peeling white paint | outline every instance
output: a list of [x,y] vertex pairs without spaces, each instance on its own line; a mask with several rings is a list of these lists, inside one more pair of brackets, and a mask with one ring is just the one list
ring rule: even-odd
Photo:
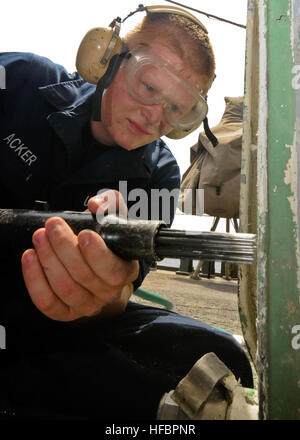
[[286,165],[284,180],[285,185],[290,185],[290,190],[292,194],[288,199],[293,217],[293,221],[296,227],[298,222],[297,219],[297,212],[298,208],[297,191],[298,186],[297,171],[297,161],[296,136],[296,128],[294,134],[294,145],[290,145],[286,144],[285,147],[290,149],[291,156]]
[[267,49],[266,38],[267,28],[265,22],[265,16],[266,6],[262,0],[259,3],[259,45],[260,49],[259,58],[259,103],[258,132],[257,167],[257,180],[258,216],[260,220],[258,227],[258,249],[259,267],[260,289],[264,287],[264,282],[266,275],[266,261],[267,257],[264,248],[264,239],[266,219],[268,208],[268,198],[267,189],[268,185],[267,168],[267,131],[268,109],[267,84]]

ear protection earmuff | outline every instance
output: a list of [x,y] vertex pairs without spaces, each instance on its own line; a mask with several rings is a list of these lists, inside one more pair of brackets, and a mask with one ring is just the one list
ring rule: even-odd
[[99,80],[105,73],[109,65],[109,63],[112,57],[121,53],[123,43],[119,36],[121,24],[116,18],[112,29],[102,28],[95,28],[90,30],[83,39],[78,49],[76,61],[76,67],[79,73],[83,78],[86,81],[93,84],[97,84]]
[[[107,88],[112,81],[125,55],[128,51],[125,44],[119,35],[122,22],[137,12],[144,11],[147,13],[171,13],[181,15],[188,18],[196,23],[206,34],[208,32],[204,25],[195,17],[187,11],[176,7],[171,6],[167,7],[159,5],[147,6],[140,5],[137,9],[122,20],[118,16],[110,25],[110,29],[98,27],[90,30],[84,37],[78,49],[76,60],[76,66],[77,70],[84,80],[93,84],[97,84],[94,101],[93,116],[94,120],[101,120],[101,100],[104,89]],[[173,130],[166,136],[173,139],[179,139],[185,137],[200,126],[202,122],[188,131],[180,130]]]

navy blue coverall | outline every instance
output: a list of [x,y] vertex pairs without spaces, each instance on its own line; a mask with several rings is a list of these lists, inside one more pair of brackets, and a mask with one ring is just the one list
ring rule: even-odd
[[[160,397],[174,387],[200,357],[208,352],[214,352],[248,388],[253,385],[251,367],[244,352],[231,336],[194,319],[154,307],[143,306],[130,301],[124,313],[108,321],[83,323],[68,323],[53,321],[38,311],[32,303],[25,287],[21,274],[20,255],[13,249],[1,249],[0,268],[2,283],[0,297],[0,324],[6,329],[6,349],[0,350],[0,418],[16,419],[155,419]],[[170,191],[180,186],[179,166],[166,144],[160,140],[131,151],[117,146],[109,147],[98,143],[92,137],[89,124],[94,86],[83,81],[78,73],[70,74],[62,67],[45,58],[28,53],[1,53],[0,65],[4,67],[6,75],[5,89],[0,89],[0,208],[32,208],[35,200],[47,201],[50,209],[85,211],[88,198],[105,188],[119,189],[119,181],[126,182],[128,192],[136,188],[142,188],[149,194],[152,189],[166,188]],[[147,264],[141,260],[139,277],[134,283],[135,289],[141,284],[149,269]],[[171,223],[174,216],[174,205],[171,209]]]

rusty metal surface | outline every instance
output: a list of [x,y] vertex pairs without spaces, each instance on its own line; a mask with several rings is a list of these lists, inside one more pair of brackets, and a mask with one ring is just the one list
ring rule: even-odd
[[[256,1],[252,0],[248,4],[247,27],[246,59],[244,107],[243,118],[243,134],[240,199],[240,230],[244,232],[249,232],[256,233],[257,229],[257,195],[256,191],[257,177],[257,138],[258,116],[258,87],[257,87],[259,71],[258,54],[258,10]],[[256,366],[257,352],[257,332],[256,328],[257,310],[257,260],[255,259],[253,264],[250,266],[241,265],[239,269],[239,290],[238,295],[240,319],[244,337],[249,352],[254,365]]]
[[299,95],[294,85],[295,54],[299,47],[299,0],[265,1],[259,0],[259,69],[259,107],[260,111],[258,133],[258,284],[258,370],[260,390],[260,417],[264,419],[300,419],[300,351],[293,344],[293,330],[300,322],[299,285],[299,208],[298,193],[299,133],[297,116],[297,109],[299,105]]

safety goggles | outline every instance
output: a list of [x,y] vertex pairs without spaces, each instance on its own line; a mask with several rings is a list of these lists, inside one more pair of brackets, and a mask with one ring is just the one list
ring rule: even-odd
[[182,130],[188,130],[195,126],[200,124],[206,116],[208,111],[208,107],[206,102],[201,93],[202,91],[198,89],[177,74],[173,65],[145,49],[139,49],[130,52],[125,61],[125,70],[128,92],[136,101],[147,105],[160,104],[163,106],[165,118],[168,124],[174,128]]

